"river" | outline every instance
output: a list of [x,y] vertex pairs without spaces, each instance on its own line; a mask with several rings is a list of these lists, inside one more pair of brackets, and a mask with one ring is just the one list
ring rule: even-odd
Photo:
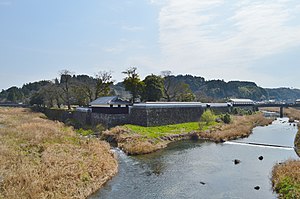
[[[272,167],[275,163],[284,161],[291,158],[297,159],[298,157],[292,147],[297,130],[297,127],[288,123],[288,118],[282,119],[278,119],[271,125],[264,127],[256,127],[248,138],[241,139],[236,141],[217,144],[213,142],[205,141],[201,140],[197,141],[181,141],[170,144],[167,148],[151,154],[136,156],[128,156],[118,149],[115,150],[119,158],[119,173],[99,191],[89,198],[96,199],[132,199],[155,198],[159,199],[190,198],[264,198],[276,198],[276,194],[272,192],[270,179]],[[244,144],[245,143],[260,143],[284,146],[280,147],[264,146]],[[239,164],[234,163],[235,159],[241,160]],[[262,160],[257,159],[260,156],[264,156]],[[258,186],[259,190],[253,188]]]

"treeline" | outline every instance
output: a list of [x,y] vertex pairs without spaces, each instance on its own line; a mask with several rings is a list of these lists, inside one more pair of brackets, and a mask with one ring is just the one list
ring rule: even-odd
[[86,105],[90,102],[101,96],[109,95],[113,94],[110,88],[113,84],[112,77],[111,73],[103,71],[104,72],[100,72],[93,77],[86,75],[75,75],[71,72],[67,70],[62,70],[60,74],[59,78],[56,78],[52,81],[41,81],[25,84],[20,88],[14,87],[4,90],[0,93],[0,100],[2,103],[7,102],[19,103],[42,106],[52,107],[56,107],[61,108],[62,105],[66,105],[70,109],[73,104],[82,106]]
[[123,72],[125,81],[115,84],[114,83],[111,72],[103,71],[100,72],[94,76],[82,75],[76,75],[67,70],[61,71],[59,77],[52,80],[54,81],[46,80],[25,84],[20,88],[14,87],[4,90],[0,93],[0,102],[5,103],[9,102],[14,103],[21,103],[25,104],[49,107],[55,107],[60,108],[64,105],[70,109],[72,105],[87,106],[92,101],[102,96],[117,95],[132,102],[149,101],[194,101],[195,97],[188,84],[175,80],[169,71],[163,72],[163,75],[149,75],[143,80],[141,80],[137,72],[137,68],[133,67]]
[[47,80],[24,84],[21,88],[16,87],[12,87],[6,90],[2,90],[0,94],[0,102],[5,103],[9,102],[14,103],[20,103],[40,106],[55,107],[59,108],[63,105],[69,108],[73,105],[86,106],[92,101],[102,96],[113,95],[117,95],[124,99],[132,102],[149,101],[189,101],[216,102],[225,101],[231,98],[247,98],[258,101],[273,99],[277,101],[294,101],[300,98],[300,89],[281,88],[273,89],[265,89],[258,86],[253,82],[237,81],[226,82],[223,80],[212,80],[206,81],[203,77],[199,77],[190,75],[172,75],[171,71],[162,71],[160,75],[156,75],[152,74],[145,77],[145,79],[141,80],[136,67],[133,67],[121,72],[125,75],[123,81],[115,84],[111,72],[101,71],[94,76],[82,75],[76,75],[67,70],[61,71],[58,78],[51,81]]

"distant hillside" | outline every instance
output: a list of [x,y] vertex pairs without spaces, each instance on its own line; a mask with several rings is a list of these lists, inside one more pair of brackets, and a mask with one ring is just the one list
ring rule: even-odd
[[177,75],[172,78],[179,82],[183,82],[189,85],[191,89],[196,96],[199,101],[224,101],[229,98],[247,98],[258,101],[267,100],[273,99],[277,101],[283,101],[294,102],[295,100],[300,98],[300,90],[298,89],[283,88],[267,89],[257,86],[255,82],[239,81],[232,81],[226,82],[223,80],[211,80],[207,81],[202,77],[193,76],[189,75]]
[[[265,100],[270,100],[270,99],[278,101],[294,102],[296,99],[300,99],[300,89],[280,88],[267,89],[257,86],[255,82],[239,81],[232,81],[226,82],[223,80],[206,80],[202,77],[189,75],[178,75],[176,76],[168,76],[172,81],[187,84],[195,96],[195,100],[204,102],[221,101],[225,101],[231,98],[247,98],[258,101]],[[55,87],[59,80],[54,81],[56,82],[46,81],[47,80],[24,84],[21,88],[13,87],[6,90],[2,90],[0,93],[0,103],[9,102],[29,104],[29,103],[32,98],[39,99],[39,95],[37,95],[43,87],[46,92],[46,95],[52,95],[56,94],[60,95],[57,90],[53,93],[53,86]],[[85,75],[72,76],[72,80],[76,80],[77,84],[75,84],[75,90],[78,95],[81,95],[80,90],[76,89],[76,86],[94,84],[96,80],[92,77]],[[111,86],[111,95],[118,95],[125,99],[130,99],[130,94],[127,90],[126,92],[122,81]]]
[[205,85],[206,83],[205,79],[203,77],[188,75],[180,75],[176,76],[170,76],[178,82],[182,82],[187,84],[189,85],[191,90],[194,92],[198,91],[201,87]]
[[251,82],[246,82],[236,81],[226,82],[219,80],[213,80],[211,81],[207,81],[205,85],[198,89],[199,90],[195,93],[199,92],[201,96],[202,95],[210,97],[215,99],[242,98],[247,98],[252,99],[257,101],[266,100],[268,99],[268,94],[266,90],[262,88],[257,86],[255,83]]
[[300,89],[281,88],[275,88],[269,89],[265,89],[269,94],[269,99],[273,99],[277,101],[279,101],[283,100],[289,102],[293,102],[297,99],[300,99]]
[[48,81],[42,80],[44,81],[41,81],[30,83],[25,84],[20,88],[14,86],[9,88],[6,90],[2,90],[2,92],[0,94],[0,102],[8,102],[23,103],[27,104],[29,102],[30,98],[33,94],[37,92],[43,87],[51,83]]

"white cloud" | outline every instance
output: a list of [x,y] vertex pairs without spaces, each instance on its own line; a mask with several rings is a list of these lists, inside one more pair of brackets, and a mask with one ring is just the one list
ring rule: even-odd
[[[235,79],[240,78],[256,80],[259,76],[253,73],[251,74],[248,69],[254,61],[283,52],[288,49],[300,45],[300,23],[292,26],[288,22],[294,17],[295,9],[298,9],[300,4],[295,0],[242,0],[234,3],[223,0],[188,0],[184,1],[172,0],[168,0],[166,4],[162,6],[159,17],[160,31],[160,43],[163,54],[165,58],[164,63],[170,66],[173,71],[177,73],[190,73],[202,75],[209,78],[216,78]],[[293,3],[292,6],[286,2]]]

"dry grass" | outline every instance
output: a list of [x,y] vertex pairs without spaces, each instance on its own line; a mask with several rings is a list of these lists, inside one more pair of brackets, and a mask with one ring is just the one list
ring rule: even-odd
[[145,154],[153,152],[166,147],[167,145],[167,143],[165,142],[153,143],[147,140],[140,140],[136,139],[129,142],[127,142],[119,143],[119,147],[121,148],[129,154],[132,155]]
[[285,108],[284,111],[285,114],[289,117],[296,120],[300,120],[300,111],[299,109],[291,108]]
[[[228,140],[234,139],[247,136],[251,133],[253,128],[260,125],[262,126],[270,124],[274,120],[265,118],[262,113],[249,116],[234,116],[232,123],[228,124],[223,124],[213,125],[203,132],[188,129],[190,130],[179,133],[176,131],[172,131],[168,133],[160,133],[161,137],[152,136],[153,132],[153,127],[149,127],[149,131],[147,135],[147,131],[148,127],[138,128],[133,129],[142,129],[142,133],[133,131],[133,130],[128,128],[128,126],[118,127],[113,128],[110,130],[103,132],[102,138],[110,142],[115,142],[118,146],[128,154],[134,155],[139,154],[144,154],[153,152],[158,150],[167,146],[170,142],[178,140],[194,138],[195,136],[200,138],[207,139],[218,142]],[[164,129],[163,127],[157,128],[154,129]]]
[[300,124],[298,124],[298,132],[295,138],[294,144],[295,144],[296,151],[299,157],[300,153]]
[[71,127],[67,127],[60,123],[44,119],[44,114],[33,113],[26,109],[8,108],[0,108],[0,122],[1,126],[0,131],[0,198],[85,198],[97,190],[109,179],[117,172],[117,162],[114,156],[111,152],[108,144],[94,139],[83,139],[78,137]]
[[252,133],[252,129],[257,126],[264,126],[268,125],[272,123],[273,119],[269,119],[264,117],[262,113],[258,113],[258,114],[243,116],[234,116],[231,123],[226,125],[226,124],[223,125],[210,130],[210,131],[201,132],[200,131],[199,136],[203,138],[218,142],[230,140],[248,136]]
[[[279,194],[279,198],[300,198],[300,161],[298,160],[290,160],[281,164],[277,164],[273,167],[272,174],[272,180],[273,190],[277,192]],[[300,120],[300,110],[292,108],[285,108],[284,110],[284,114],[291,119]],[[299,129],[295,139],[295,146],[298,154],[300,154],[300,132],[299,123],[298,125],[298,129]],[[278,108],[264,108],[264,110],[279,112]]]
[[117,143],[118,147],[128,154],[132,155],[145,154],[153,152],[165,147],[166,147],[168,142],[164,141],[160,141],[156,140],[156,142],[154,142],[146,137],[128,130],[127,128],[118,126],[118,127],[113,128],[110,130],[104,131],[102,134],[102,139],[104,139],[110,142],[112,142]]
[[[283,111],[284,115],[286,115],[288,117],[292,119],[299,120],[300,120],[300,111],[299,109],[291,108],[284,108]],[[263,108],[260,110],[264,110],[268,111],[277,112],[279,113],[279,108],[274,108],[270,107],[268,108]]]
[[275,165],[272,172],[272,185],[274,190],[279,194],[279,198],[300,198],[300,161],[293,160],[289,160],[284,163]]

